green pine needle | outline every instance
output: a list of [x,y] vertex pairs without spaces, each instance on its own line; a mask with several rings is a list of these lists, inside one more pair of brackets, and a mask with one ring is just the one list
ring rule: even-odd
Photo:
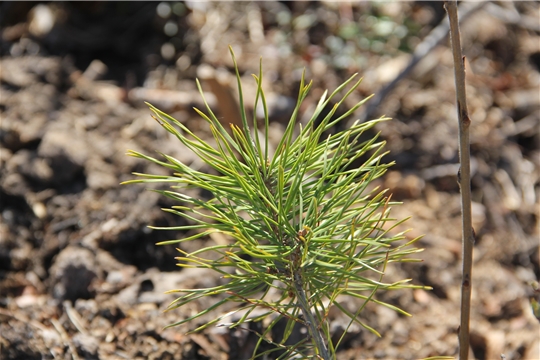
[[[258,321],[272,314],[289,319],[290,331],[285,334],[282,344],[291,332],[293,322],[309,323],[309,317],[313,316],[318,325],[309,331],[318,333],[333,353],[339,344],[329,344],[330,335],[326,318],[330,307],[335,306],[360,325],[378,335],[377,331],[358,319],[358,313],[351,313],[339,304],[338,296],[349,296],[363,300],[365,304],[371,301],[407,315],[405,311],[375,299],[376,292],[405,288],[419,288],[404,280],[394,283],[383,283],[385,268],[391,262],[414,261],[406,257],[421,250],[410,246],[416,239],[404,244],[404,233],[395,234],[392,229],[402,222],[390,217],[390,205],[396,205],[385,192],[371,186],[374,180],[381,177],[391,164],[384,164],[384,141],[366,135],[376,124],[390,119],[384,117],[363,123],[356,122],[346,130],[334,132],[335,125],[349,118],[367,99],[360,102],[335,119],[335,112],[361,83],[354,75],[329,95],[325,92],[307,123],[300,127],[297,123],[301,105],[312,85],[302,77],[296,106],[283,136],[273,155],[268,143],[269,117],[262,85],[262,68],[254,78],[257,84],[256,104],[264,108],[264,138],[251,133],[244,105],[239,71],[231,49],[238,81],[242,128],[231,125],[230,133],[223,127],[206,102],[205,112],[195,109],[209,127],[217,145],[213,147],[198,137],[180,122],[149,104],[156,120],[219,175],[196,170],[168,155],[160,154],[162,160],[130,150],[127,155],[144,159],[171,170],[173,174],[168,176],[134,173],[140,178],[123,183],[170,183],[171,190],[154,190],[178,202],[178,206],[163,210],[185,218],[187,225],[165,228],[155,228],[197,233],[188,237],[161,242],[162,245],[180,244],[218,232],[230,237],[231,243],[225,246],[209,246],[190,253],[183,252],[178,258],[178,266],[213,269],[228,281],[224,284],[210,288],[171,290],[181,295],[168,308],[175,309],[206,296],[223,295],[213,306],[169,326],[175,326],[195,320],[229,302],[237,303],[248,314],[228,326],[235,327],[246,321]],[[192,188],[208,190],[214,196],[209,202],[188,195],[185,190]],[[313,352],[325,355],[316,333],[312,334]],[[226,321],[223,315],[198,327],[195,332]],[[266,300],[269,288],[278,289],[282,295],[278,300]],[[304,343],[289,354],[305,354],[310,344]],[[269,331],[277,322],[272,321],[264,334],[260,334],[261,341],[268,341]],[[331,111],[323,119],[321,113],[333,103]],[[255,308],[267,310],[263,315],[252,313]],[[251,123],[256,127],[255,117]]]

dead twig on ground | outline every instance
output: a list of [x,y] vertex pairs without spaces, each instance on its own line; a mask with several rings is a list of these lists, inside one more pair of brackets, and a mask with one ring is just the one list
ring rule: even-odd
[[[539,32],[540,30],[540,24],[537,18],[531,16],[525,15],[520,14],[515,8],[511,9],[502,7],[493,3],[488,3],[485,10],[492,16],[501,20],[509,24],[515,25],[528,30]],[[511,6],[514,5],[510,3]]]
[[80,358],[74,345],[71,339],[61,324],[57,319],[54,318],[50,319],[50,320],[60,336],[60,337],[64,343],[69,349],[71,353],[72,357],[73,360],[80,360]]
[[474,231],[472,227],[472,214],[470,176],[470,149],[469,130],[471,122],[468,115],[465,84],[465,58],[462,54],[456,0],[444,2],[450,25],[450,33],[454,63],[459,133],[459,149],[460,169],[458,173],[458,179],[461,195],[462,221],[462,258],[461,311],[461,318],[459,330],[459,360],[467,360],[469,353],[469,331],[471,300],[472,280],[472,259],[474,240]]
[[[424,58],[438,45],[445,39],[449,31],[449,24],[445,17],[416,48],[407,66],[390,82],[383,86],[367,104],[365,111],[359,117],[362,122],[368,119],[376,109],[380,108],[380,104],[402,79],[406,77],[419,62]],[[458,21],[462,22],[485,4],[484,2],[475,2],[473,3],[464,3],[460,8],[461,17]]]

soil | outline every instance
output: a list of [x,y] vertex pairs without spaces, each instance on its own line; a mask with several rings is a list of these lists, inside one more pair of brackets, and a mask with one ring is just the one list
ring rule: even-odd
[[[164,169],[125,155],[128,148],[152,155],[160,151],[202,170],[205,166],[151,119],[145,100],[172,115],[205,140],[212,135],[191,107],[203,106],[194,81],[198,76],[210,103],[224,121],[231,121],[236,94],[228,45],[233,46],[242,74],[247,105],[253,103],[253,79],[262,56],[272,123],[271,141],[278,141],[294,104],[302,70],[314,85],[302,111],[307,114],[325,89],[333,90],[355,72],[365,78],[350,102],[379,92],[407,66],[412,55],[445,17],[441,1],[384,3],[298,2],[140,2],[0,3],[0,95],[0,359],[248,359],[253,341],[250,332],[212,328],[200,333],[185,334],[200,323],[163,328],[213,304],[211,299],[163,313],[175,294],[165,294],[166,290],[212,286],[220,281],[218,275],[197,269],[181,270],[175,266],[176,248],[154,244],[172,237],[170,232],[153,230],[146,227],[178,225],[181,219],[159,210],[174,203],[140,185],[119,186],[120,182],[133,178],[132,172],[167,173]],[[540,8],[537,2],[496,2],[480,5],[462,24],[461,33],[467,71],[467,91],[471,128],[473,219],[475,234],[471,328],[471,359],[540,359],[539,326],[528,301],[533,294],[530,282],[539,279],[540,172]],[[457,128],[452,55],[447,38],[422,57],[419,63],[391,89],[369,114],[362,107],[354,118],[393,117],[377,127],[390,152],[385,160],[397,162],[379,183],[404,204],[393,208],[395,218],[412,217],[403,226],[411,229],[407,237],[425,236],[416,245],[426,250],[416,256],[423,262],[390,265],[385,280],[411,278],[415,284],[431,286],[433,290],[403,290],[377,294],[378,298],[407,310],[411,318],[371,303],[360,316],[381,334],[381,339],[362,328],[350,327],[337,359],[415,359],[433,356],[457,356],[461,273],[461,233]],[[205,238],[182,245],[188,251],[221,239]],[[338,315],[330,323],[336,334],[343,325]]]

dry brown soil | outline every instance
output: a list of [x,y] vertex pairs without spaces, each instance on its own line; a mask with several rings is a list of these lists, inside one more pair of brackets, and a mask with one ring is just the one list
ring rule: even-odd
[[[131,172],[166,173],[163,169],[124,155],[128,148],[152,154],[159,150],[201,170],[205,166],[152,120],[144,100],[173,115],[200,136],[209,140],[211,132],[190,107],[202,105],[194,83],[199,76],[212,104],[225,122],[231,121],[235,96],[227,44],[232,44],[242,71],[248,105],[253,103],[253,82],[249,74],[256,73],[262,56],[272,120],[271,142],[279,140],[295,99],[302,69],[315,85],[302,110],[307,115],[324,89],[333,89],[356,71],[365,79],[348,104],[379,91],[405,68],[413,53],[445,16],[441,2],[407,2],[385,3],[298,2],[126,3],[41,3],[3,2],[0,6],[0,359],[243,359],[254,341],[247,331],[212,329],[198,334],[184,335],[194,324],[163,330],[164,326],[212,305],[212,298],[168,313],[161,312],[174,297],[163,292],[177,288],[211,286],[219,281],[218,275],[200,270],[178,270],[173,246],[156,247],[155,243],[172,237],[170,232],[150,230],[147,225],[165,226],[179,224],[180,219],[159,210],[174,203],[140,186],[119,186],[120,182],[133,178]],[[499,2],[485,4],[466,19],[462,27],[471,128],[473,221],[476,234],[471,324],[471,359],[540,359],[539,324],[529,308],[530,282],[539,279],[540,117],[540,23],[538,2]],[[406,224],[411,238],[425,234],[416,245],[426,250],[418,255],[424,262],[389,265],[387,279],[412,278],[414,283],[433,287],[433,291],[406,290],[377,294],[379,298],[407,310],[413,317],[405,317],[381,306],[368,306],[360,317],[383,335],[380,339],[362,328],[351,327],[337,359],[415,359],[438,355],[457,356],[461,261],[460,198],[457,182],[458,146],[452,57],[447,38],[421,58],[420,62],[386,95],[370,114],[360,111],[356,117],[387,115],[394,119],[377,127],[390,152],[386,160],[397,162],[379,183],[404,204],[393,209],[396,218],[412,217]],[[183,245],[188,250],[227,239],[207,238]],[[342,318],[332,318],[332,329],[340,329]]]

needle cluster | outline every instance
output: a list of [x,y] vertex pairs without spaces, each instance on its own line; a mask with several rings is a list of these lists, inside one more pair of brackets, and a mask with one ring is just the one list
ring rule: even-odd
[[[340,342],[332,343],[327,318],[330,307],[337,307],[354,322],[376,333],[369,325],[359,320],[358,313],[371,301],[407,314],[402,310],[376,299],[374,292],[415,286],[409,284],[407,279],[393,283],[383,283],[383,276],[388,262],[413,261],[405,256],[420,251],[404,240],[404,234],[393,230],[400,222],[390,216],[390,206],[395,205],[385,191],[372,186],[373,180],[382,176],[390,165],[382,162],[384,141],[366,135],[366,131],[388,118],[356,123],[344,130],[333,132],[337,124],[349,118],[367,99],[360,102],[337,117],[336,111],[361,82],[353,76],[331,93],[324,93],[307,123],[302,127],[298,120],[301,105],[313,85],[302,78],[296,105],[280,143],[271,154],[268,143],[269,121],[265,95],[262,86],[262,66],[258,75],[253,76],[257,86],[255,106],[263,106],[264,128],[251,132],[250,125],[257,130],[257,118],[249,120],[244,107],[239,71],[231,50],[236,70],[243,128],[231,124],[229,131],[222,125],[206,102],[206,112],[195,109],[211,130],[216,145],[212,146],[192,132],[182,123],[149,104],[157,122],[213,169],[213,173],[198,171],[166,154],[160,154],[161,160],[130,150],[129,155],[148,160],[171,170],[171,175],[134,174],[141,178],[126,183],[170,183],[170,190],[153,190],[178,201],[178,205],[163,210],[185,218],[189,224],[167,229],[197,232],[193,236],[167,241],[160,244],[180,244],[218,232],[231,239],[230,244],[214,245],[189,252],[179,249],[178,266],[211,269],[219,273],[227,280],[224,284],[208,288],[171,290],[181,295],[168,308],[175,309],[206,296],[221,295],[213,306],[170,326],[191,322],[212,310],[230,302],[239,304],[234,311],[244,314],[227,326],[236,327],[248,321],[260,321],[272,314],[276,315],[259,337],[259,342],[272,342],[269,333],[281,318],[288,319],[287,329],[277,348],[282,349],[296,322],[307,326],[310,336],[299,346],[291,347],[281,356],[288,358],[313,354],[325,359],[331,358]],[[349,296],[363,300],[363,305],[355,313],[345,309],[337,298]],[[186,194],[188,188],[203,189],[212,194],[212,200],[206,201]],[[193,329],[197,331],[223,322],[230,312]],[[323,110],[333,104],[332,109],[323,116]],[[281,294],[269,299],[269,292]]]

